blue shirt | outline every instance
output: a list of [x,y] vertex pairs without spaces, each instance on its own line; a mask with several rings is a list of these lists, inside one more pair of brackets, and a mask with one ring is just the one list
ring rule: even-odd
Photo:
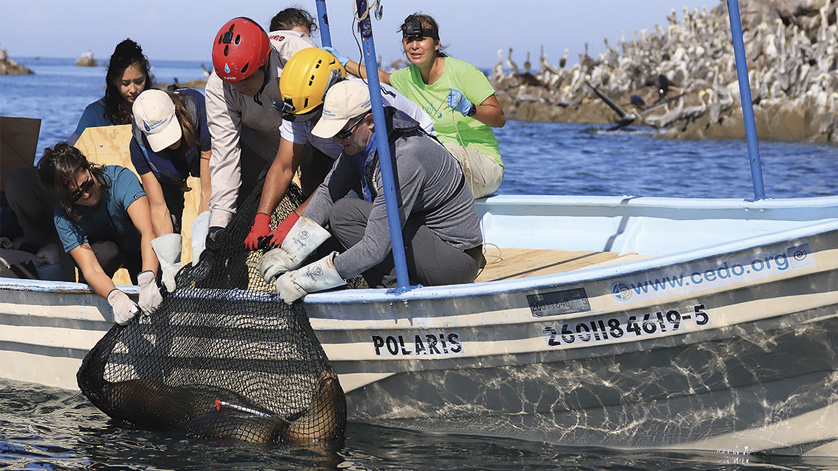
[[54,222],[60,239],[66,252],[86,243],[113,241],[123,250],[141,250],[141,236],[128,215],[128,209],[131,204],[145,194],[136,175],[126,168],[119,166],[104,166],[104,178],[111,188],[102,191],[102,200],[96,209],[79,205],[72,206],[82,216],[79,221],[75,221],[67,216],[60,206],[54,208]]
[[145,134],[136,127],[136,122],[132,126],[133,137],[129,147],[132,164],[140,176],[152,172],[160,182],[178,186],[190,176],[200,177],[200,152],[211,150],[211,137],[208,129],[206,109],[204,96],[200,91],[189,88],[182,88],[175,91],[184,98],[186,108],[191,116],[193,126],[196,131],[196,141],[190,149],[184,154],[181,149],[173,150],[167,148],[156,153],[152,151]]
[[107,117],[103,98],[88,105],[85,109],[79,121],[76,129],[74,133],[76,136],[80,136],[86,128],[90,127],[107,126],[111,126],[112,124],[111,120]]

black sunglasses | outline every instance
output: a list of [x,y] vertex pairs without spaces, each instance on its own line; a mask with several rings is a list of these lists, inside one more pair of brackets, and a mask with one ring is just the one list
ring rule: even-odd
[[70,196],[73,203],[77,202],[80,199],[87,193],[91,190],[95,183],[95,179],[88,173],[89,178],[84,181]]
[[345,130],[341,130],[333,136],[339,139],[345,139],[349,138],[352,134],[354,130],[363,120],[370,112],[366,112],[358,118],[352,126]]

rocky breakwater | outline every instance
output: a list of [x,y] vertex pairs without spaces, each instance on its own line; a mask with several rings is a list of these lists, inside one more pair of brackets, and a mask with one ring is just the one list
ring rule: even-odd
[[6,49],[0,49],[0,75],[22,75],[35,74],[32,70],[24,66],[9,58]]
[[[581,52],[579,64],[564,68],[567,52],[558,66],[551,64],[542,50],[539,71],[533,74],[528,60],[520,72],[509,54],[505,62],[499,50],[499,62],[490,77],[508,117],[526,121],[613,123],[617,126],[644,125],[659,128],[664,136],[676,138],[744,139],[743,119],[726,1],[708,11],[704,8],[690,12],[685,8],[681,19],[673,9],[668,18],[670,24],[636,32],[633,41],[621,40],[613,49],[606,40],[606,50],[595,59]],[[827,142],[838,145],[838,27],[836,23],[836,0],[740,0],[740,10],[758,138],[770,140]]]

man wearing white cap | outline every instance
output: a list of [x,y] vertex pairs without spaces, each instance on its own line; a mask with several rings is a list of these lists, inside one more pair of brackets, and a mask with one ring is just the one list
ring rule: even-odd
[[[437,285],[472,282],[485,263],[482,253],[482,237],[473,198],[458,163],[438,141],[423,131],[417,122],[400,111],[385,106],[386,130],[375,130],[372,116],[368,88],[360,81],[345,81],[332,86],[327,93],[321,118],[312,131],[315,136],[333,139],[345,149],[324,181],[315,193],[305,212],[288,234],[280,247],[265,254],[257,267],[268,283],[281,274],[276,281],[277,292],[285,302],[290,303],[310,292],[341,286],[346,280],[361,273],[371,287],[393,287],[396,282],[375,134],[386,131],[395,173],[410,282],[425,285]],[[335,252],[298,270],[304,260],[332,234],[346,250],[339,254]],[[352,189],[363,198],[345,197]],[[329,225],[331,234],[322,227]]]

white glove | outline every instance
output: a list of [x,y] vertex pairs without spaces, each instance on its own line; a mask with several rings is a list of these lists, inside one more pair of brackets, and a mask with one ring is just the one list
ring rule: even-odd
[[172,292],[176,289],[175,276],[183,266],[181,262],[182,242],[182,237],[180,234],[170,233],[151,240],[151,245],[160,263],[162,282],[168,292]]
[[159,306],[162,302],[162,296],[156,283],[155,276],[152,271],[143,271],[138,275],[139,295],[139,305],[146,314],[151,314],[156,311]]
[[300,217],[288,233],[279,248],[269,251],[260,259],[257,269],[263,277],[266,283],[270,283],[276,276],[299,267],[305,259],[319,246],[330,237],[330,233],[321,227],[312,220],[306,217]]
[[337,252],[333,252],[320,260],[295,271],[291,271],[280,276],[276,282],[276,290],[281,299],[289,305],[310,292],[319,291],[344,285],[346,281],[340,276],[334,266],[333,260]]
[[140,312],[140,308],[124,293],[118,289],[114,288],[108,294],[107,299],[112,308],[114,319],[116,323],[123,326],[127,324]]
[[206,239],[209,231],[211,211],[203,211],[196,217],[191,226],[192,254],[192,267],[196,266],[199,262],[201,253],[205,250]]

